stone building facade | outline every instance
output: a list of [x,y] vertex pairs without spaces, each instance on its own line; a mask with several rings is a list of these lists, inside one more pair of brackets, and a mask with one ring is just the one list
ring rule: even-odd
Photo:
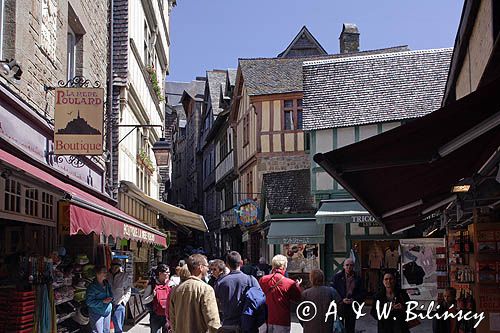
[[9,122],[6,118],[1,122],[2,134],[10,142],[23,148],[40,161],[66,173],[77,181],[87,185],[97,192],[104,193],[106,189],[104,159],[86,160],[84,167],[77,168],[63,160],[53,159],[53,124],[55,100],[52,88],[57,86],[59,81],[64,83],[75,76],[83,76],[93,84],[97,82],[105,89],[107,85],[108,43],[108,0],[88,1],[55,1],[51,0],[29,1],[3,1],[3,21],[1,32],[0,58],[8,61],[15,60],[22,71],[21,79],[17,80],[13,77],[1,77],[0,82],[11,103],[31,110],[38,118],[43,134],[39,139],[21,134],[23,126],[22,114],[3,113],[4,117],[15,117],[19,122],[17,126],[9,126]]

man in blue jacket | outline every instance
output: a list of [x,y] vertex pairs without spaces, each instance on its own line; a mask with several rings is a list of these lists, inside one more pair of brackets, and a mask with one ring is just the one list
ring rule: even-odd
[[354,261],[350,258],[348,258],[344,261],[343,270],[335,274],[332,282],[332,286],[340,295],[342,300],[339,309],[340,315],[343,320],[346,333],[354,333],[355,331],[356,316],[352,308],[352,301],[362,302],[364,299],[364,292],[361,277],[354,272]]
[[226,259],[226,264],[230,270],[229,274],[218,280],[215,286],[215,294],[221,309],[222,309],[222,328],[223,332],[241,332],[241,322],[244,306],[246,292],[250,287],[254,290],[262,292],[257,280],[252,276],[244,274],[240,269],[242,264],[241,255],[235,251],[228,252]]

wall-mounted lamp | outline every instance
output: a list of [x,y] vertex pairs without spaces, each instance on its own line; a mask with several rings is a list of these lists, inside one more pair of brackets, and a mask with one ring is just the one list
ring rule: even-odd
[[462,179],[454,185],[452,187],[451,192],[454,193],[464,193],[469,192],[473,184],[473,182],[472,178],[464,178]]
[[165,138],[161,138],[153,145],[152,149],[155,156],[156,162],[158,167],[164,167],[169,166],[170,160],[170,154],[172,147],[172,145],[168,142],[167,142]]
[[8,60],[4,60],[0,61],[2,73],[7,77],[9,78],[13,78],[16,80],[20,80],[23,72],[20,66],[15,59],[12,59]]

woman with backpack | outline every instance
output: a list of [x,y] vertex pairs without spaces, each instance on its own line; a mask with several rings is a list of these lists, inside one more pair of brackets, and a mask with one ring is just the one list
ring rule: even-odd
[[154,278],[151,279],[144,293],[144,298],[143,303],[147,305],[149,304],[150,312],[150,325],[151,333],[169,332],[169,322],[167,314],[169,313],[169,294],[171,289],[168,284],[169,280],[169,267],[161,263],[156,269]]

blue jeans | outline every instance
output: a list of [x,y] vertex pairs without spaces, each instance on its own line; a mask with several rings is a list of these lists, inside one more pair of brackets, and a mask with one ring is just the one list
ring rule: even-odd
[[126,310],[124,305],[120,304],[121,305],[113,305],[112,319],[114,327],[114,332],[117,333],[122,333],[123,331],[123,327],[125,316],[125,310]]
[[92,331],[92,333],[110,333],[110,329],[111,313],[105,317],[95,313],[91,312],[89,312],[89,318]]
[[166,332],[166,317],[164,316],[158,316],[154,311],[150,311],[150,327],[151,333],[155,333]]

